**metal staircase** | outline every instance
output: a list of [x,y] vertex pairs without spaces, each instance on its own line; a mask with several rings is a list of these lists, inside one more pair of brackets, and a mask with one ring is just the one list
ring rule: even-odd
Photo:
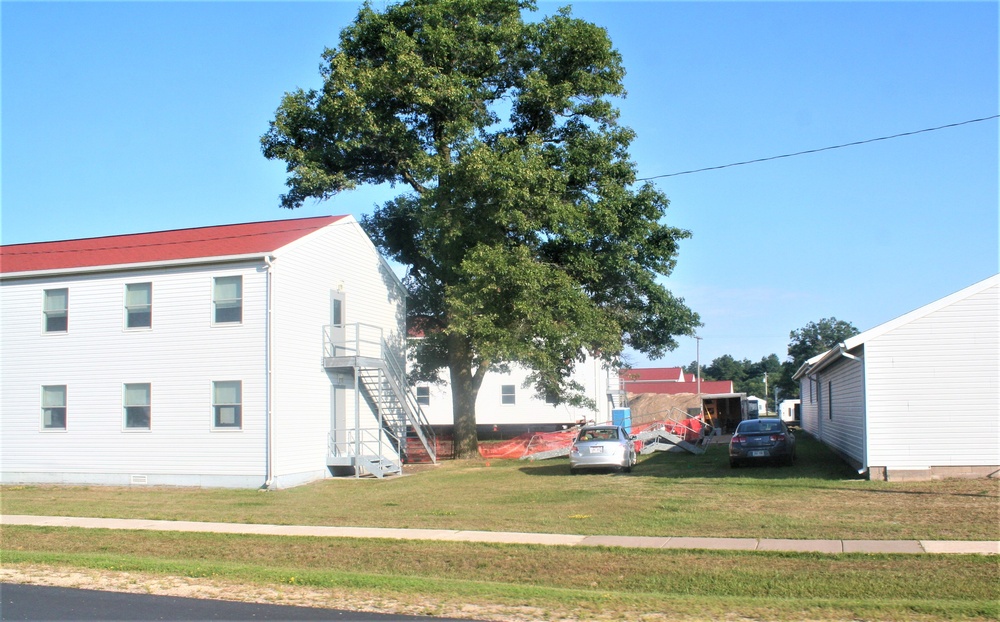
[[608,397],[612,408],[624,408],[628,406],[627,393],[624,388],[624,383],[618,369],[612,366],[607,371],[607,377]]
[[[393,351],[386,342],[379,327],[359,323],[340,326],[324,326],[324,368],[342,373],[350,369],[354,387],[353,422],[345,417],[343,429],[332,429],[329,437],[327,462],[329,466],[354,466],[356,476],[363,470],[379,478],[400,473],[406,458],[408,437],[418,439],[432,462],[436,461],[434,432],[406,382],[404,359]],[[361,408],[362,400],[368,408],[366,412]]]

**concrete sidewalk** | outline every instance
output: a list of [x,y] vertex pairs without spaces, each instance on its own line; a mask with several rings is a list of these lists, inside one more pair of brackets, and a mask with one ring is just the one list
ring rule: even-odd
[[289,536],[373,538],[579,546],[606,546],[638,548],[813,552],[825,553],[984,554],[1000,554],[1000,541],[868,540],[807,540],[739,538],[595,536],[556,534],[420,529],[274,525],[154,520],[12,515],[0,516],[0,525],[22,525],[108,529],[226,533]]

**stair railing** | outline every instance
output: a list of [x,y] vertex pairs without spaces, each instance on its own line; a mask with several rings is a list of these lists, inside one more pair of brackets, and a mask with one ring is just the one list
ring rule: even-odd
[[[359,323],[338,326],[324,325],[323,330],[324,358],[347,357],[360,357],[381,358],[383,354],[383,346],[384,342],[382,328],[377,326]],[[344,330],[344,337],[341,343],[333,338],[333,328]]]
[[[323,326],[324,358],[353,357],[362,357],[381,360],[384,364],[388,388],[394,396],[402,413],[402,431],[398,430],[394,431],[400,453],[405,452],[406,437],[405,429],[408,422],[422,443],[432,461],[436,463],[436,453],[437,439],[432,427],[412,392],[408,390],[405,369],[405,351],[401,357],[387,344],[381,327],[360,323],[337,326]],[[341,343],[336,343],[333,337],[333,328],[344,330],[344,337]],[[386,387],[379,386],[380,392]]]
[[383,340],[382,347],[384,354],[382,358],[386,363],[388,374],[391,378],[390,387],[395,393],[405,416],[410,420],[411,427],[420,439],[432,461],[436,463],[436,435],[426,416],[412,392],[408,390],[405,373],[405,359],[399,357],[389,348],[387,343]]
[[[358,429],[348,428],[345,432],[343,440],[338,442],[334,434],[328,434],[328,452],[335,457],[380,456],[384,454],[383,449],[386,440],[385,436],[392,436],[391,432],[380,428],[362,428]],[[395,440],[390,437],[390,441]]]

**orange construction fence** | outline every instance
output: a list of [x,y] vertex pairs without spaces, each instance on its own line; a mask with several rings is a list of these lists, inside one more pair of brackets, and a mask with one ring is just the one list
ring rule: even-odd
[[[486,459],[509,459],[514,460],[541,453],[569,447],[579,434],[579,426],[564,430],[553,432],[529,432],[505,441],[481,441],[478,445],[480,455]],[[692,417],[683,421],[663,420],[633,425],[630,433],[636,435],[654,426],[660,426],[664,429],[691,442],[697,441],[700,437],[705,424],[700,418]]]
[[484,441],[479,443],[479,452],[484,459],[518,459],[543,452],[565,448],[569,447],[575,439],[579,430],[577,426],[569,429],[553,432],[529,432],[505,441]]

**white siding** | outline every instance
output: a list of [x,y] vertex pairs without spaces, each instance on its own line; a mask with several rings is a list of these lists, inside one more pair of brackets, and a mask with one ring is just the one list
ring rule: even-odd
[[1000,304],[999,287],[993,286],[965,299],[960,300],[875,338],[865,344],[868,371],[869,465],[900,469],[939,466],[984,466],[1000,464]]
[[787,400],[782,400],[779,404],[778,409],[779,415],[782,420],[790,423],[796,420],[795,406],[799,405],[801,402],[797,399],[791,399]]
[[[274,386],[272,398],[274,430],[274,471],[279,486],[288,486],[328,475],[326,461],[328,441],[333,415],[333,382],[323,366],[323,327],[331,323],[331,293],[342,290],[345,298],[345,324],[362,323],[381,327],[387,341],[396,345],[397,354],[402,355],[402,337],[405,333],[405,300],[398,282],[354,219],[345,219],[312,234],[280,250],[273,263],[272,297],[273,317],[273,356]],[[350,388],[344,391],[353,426],[354,391]],[[370,415],[361,399],[362,409]]]
[[821,438],[822,431],[820,427],[819,410],[819,405],[817,399],[815,381],[808,376],[803,376],[800,380],[801,420],[802,429],[818,439]]
[[821,396],[812,415],[819,431],[817,437],[854,462],[857,468],[864,464],[864,362],[847,358],[842,358],[816,375],[816,383]]
[[[263,483],[265,464],[264,278],[257,266],[243,264],[107,273],[58,278],[2,281],[2,326],[0,344],[2,355],[2,468],[4,480],[129,484],[133,475],[146,476],[148,483],[249,486]],[[212,384],[213,380],[240,380],[243,384],[243,430],[214,431],[212,427]],[[212,326],[212,278],[226,275],[243,275],[243,323],[232,326]],[[123,430],[123,383],[150,383],[152,398],[150,431]],[[152,329],[124,329],[125,283],[151,282],[153,294]],[[42,290],[63,287],[69,290],[69,331],[64,334],[43,334],[41,320]],[[67,385],[67,429],[63,432],[40,430],[40,386]]]
[[[591,421],[602,422],[611,420],[611,410],[608,398],[607,371],[599,360],[589,357],[582,363],[578,363],[571,379],[585,387],[585,393],[597,406],[597,410],[560,404],[555,406],[546,402],[543,396],[538,396],[534,388],[523,386],[529,372],[523,368],[513,365],[509,373],[490,372],[484,379],[476,403],[477,425],[574,425],[580,421]],[[453,417],[450,384],[446,383],[430,386],[430,406],[422,406],[432,425],[453,425]],[[515,389],[515,405],[503,404],[500,399],[503,385],[513,385]],[[449,374],[445,369],[440,377],[447,379]]]

